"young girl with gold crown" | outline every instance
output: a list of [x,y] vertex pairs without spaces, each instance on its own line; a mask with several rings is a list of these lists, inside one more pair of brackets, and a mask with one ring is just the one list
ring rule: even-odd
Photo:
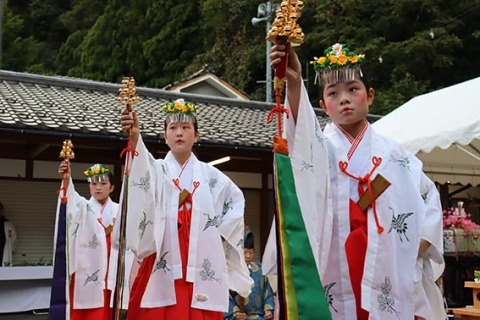
[[132,145],[139,154],[133,158],[129,179],[127,218],[127,244],[142,262],[132,288],[128,314],[129,320],[222,320],[222,313],[228,310],[229,288],[246,297],[249,293],[253,283],[243,257],[244,201],[243,193],[228,177],[212,166],[198,160],[191,149],[199,137],[194,105],[181,99],[162,106],[166,113],[165,128],[165,140],[170,149],[164,159],[154,159],[147,150],[140,134],[138,117],[135,112],[121,114],[121,124],[124,131],[131,130]]
[[323,55],[313,61],[321,91],[320,106],[332,120],[322,131],[302,81],[301,65],[294,50],[281,44],[273,45],[270,56],[274,68],[288,52],[286,105],[292,116],[287,120],[286,129],[298,197],[322,282],[325,288],[333,319],[411,320],[416,319],[438,320],[446,318],[440,293],[434,282],[440,275],[433,272],[432,265],[437,264],[443,271],[442,214],[438,191],[422,171],[422,163],[412,154],[396,143],[376,133],[366,119],[370,105],[374,102],[375,92],[368,84],[363,66],[365,57],[350,50],[346,45],[337,43],[325,50]]
[[[112,316],[112,308],[110,307],[111,291],[108,287],[108,269],[111,252],[112,232],[115,222],[118,209],[118,205],[109,196],[114,189],[113,180],[113,175],[108,167],[102,164],[95,164],[88,168],[84,173],[89,183],[90,199],[85,199],[76,192],[70,174],[70,162],[62,161],[57,172],[63,177],[62,188],[67,189],[67,212],[69,239],[69,270],[71,275],[70,286],[70,320],[90,319],[95,320],[110,320]],[[131,252],[127,254],[126,265],[129,273],[133,260]],[[128,292],[128,288],[124,288],[124,293]]]

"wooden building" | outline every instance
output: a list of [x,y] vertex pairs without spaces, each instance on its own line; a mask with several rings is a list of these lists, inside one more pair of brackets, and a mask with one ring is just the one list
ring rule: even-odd
[[[71,139],[74,146],[75,158],[72,162],[72,174],[77,191],[84,196],[88,196],[88,185],[82,172],[93,163],[105,163],[114,170],[116,189],[112,198],[118,201],[124,160],[119,156],[126,143],[126,137],[119,126],[119,114],[124,107],[118,101],[120,83],[107,83],[64,77],[55,77],[5,71],[0,71],[0,201],[5,205],[5,215],[16,227],[18,236],[14,257],[14,265],[50,264],[52,260],[54,224],[57,201],[57,190],[60,186],[60,178],[57,172],[60,160],[59,155],[64,139]],[[140,119],[142,135],[150,152],[157,157],[162,157],[169,151],[163,139],[164,117],[161,104],[179,98],[183,98],[196,104],[201,136],[194,149],[198,159],[207,162],[229,156],[231,160],[216,166],[237,183],[244,192],[246,200],[245,222],[255,231],[257,248],[263,248],[269,231],[273,214],[273,198],[271,189],[272,171],[272,138],[276,131],[276,123],[266,124],[266,117],[273,105],[242,99],[193,94],[138,87],[137,91],[141,101],[134,106]],[[319,109],[319,118],[323,123],[327,120]],[[259,250],[256,258],[261,258]]]

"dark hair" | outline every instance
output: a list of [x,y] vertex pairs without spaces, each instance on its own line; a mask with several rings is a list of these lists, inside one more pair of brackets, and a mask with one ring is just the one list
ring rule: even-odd
[[[367,92],[370,88],[370,83],[366,69],[363,65],[361,69],[362,75],[362,76],[359,80],[365,85]],[[319,76],[318,80],[319,82],[319,96],[320,100],[324,100],[324,99],[323,95],[326,88],[325,86],[325,82],[323,80],[322,76]]]
[[[198,122],[195,116],[193,115],[195,114],[190,114],[189,117],[190,115],[193,119],[194,132],[197,133],[198,133]],[[165,118],[164,123],[164,131],[168,130],[167,129],[167,123]]]
[[108,172],[108,174],[109,180],[112,186],[113,184],[114,186],[114,177],[110,169]]

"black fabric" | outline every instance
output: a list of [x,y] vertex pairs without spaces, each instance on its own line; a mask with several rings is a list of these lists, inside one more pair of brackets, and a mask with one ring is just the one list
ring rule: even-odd
[[246,226],[245,228],[244,243],[244,248],[247,249],[254,249],[254,235],[250,228],[251,227]]
[[2,216],[1,218],[0,216],[0,267],[2,266],[3,262],[4,251],[6,242],[5,225],[5,221],[9,221]]

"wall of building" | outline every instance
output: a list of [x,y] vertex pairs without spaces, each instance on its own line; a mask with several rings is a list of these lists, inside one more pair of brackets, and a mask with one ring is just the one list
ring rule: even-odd
[[[33,172],[34,180],[25,180],[25,160],[14,160],[0,159],[0,201],[4,204],[6,217],[14,224],[17,234],[17,240],[13,261],[14,265],[38,265],[51,264],[53,255],[53,244],[55,217],[57,205],[57,192],[60,186],[60,178],[57,172],[59,162],[35,161]],[[260,214],[268,214],[271,218],[272,212],[260,213],[261,191],[261,174],[235,173],[229,172],[228,174],[241,188],[244,193],[246,201],[245,216],[245,223],[250,226],[255,235],[256,260],[261,259],[260,226]],[[89,197],[88,185],[82,173],[90,164],[72,162],[72,174],[76,191],[84,197]]]

